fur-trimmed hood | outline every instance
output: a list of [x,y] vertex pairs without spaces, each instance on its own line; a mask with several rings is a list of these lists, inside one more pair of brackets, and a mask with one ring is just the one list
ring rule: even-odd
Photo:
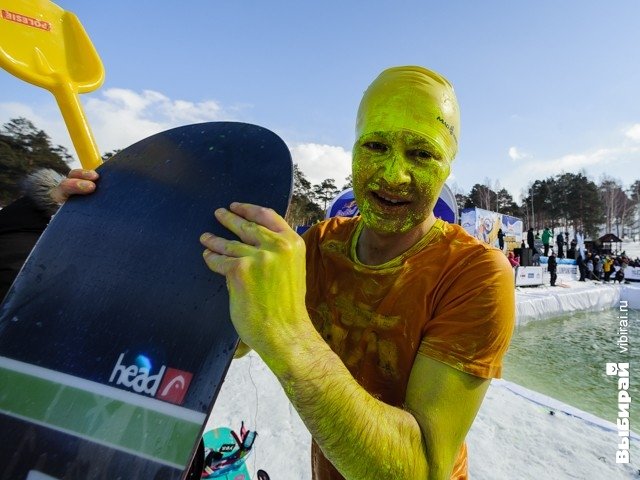
[[52,199],[50,194],[52,189],[58,186],[66,177],[52,169],[44,168],[35,171],[28,175],[22,183],[22,185],[25,195],[32,199],[36,206],[47,214],[52,215],[59,209],[60,205]]

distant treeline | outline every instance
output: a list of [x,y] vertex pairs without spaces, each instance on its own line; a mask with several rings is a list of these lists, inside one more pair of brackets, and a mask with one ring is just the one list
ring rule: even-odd
[[459,208],[477,207],[502,213],[521,218],[525,221],[525,227],[540,231],[545,227],[566,229],[583,230],[588,237],[596,238],[602,228],[619,236],[638,233],[638,210],[640,206],[640,180],[635,180],[627,190],[621,181],[607,176],[602,177],[599,183],[592,181],[583,170],[579,173],[564,173],[541,180],[535,180],[531,185],[519,205],[505,188],[495,191],[489,186],[491,182],[487,180],[482,184],[474,185],[468,195],[457,193],[456,198]]

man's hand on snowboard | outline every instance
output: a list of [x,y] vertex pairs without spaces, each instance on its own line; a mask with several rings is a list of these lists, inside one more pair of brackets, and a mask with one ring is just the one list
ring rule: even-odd
[[99,174],[95,170],[73,169],[61,183],[50,191],[50,195],[53,201],[59,204],[64,203],[71,195],[86,195],[94,192],[96,188],[96,182],[99,178]]
[[215,215],[219,222],[239,237],[240,241],[230,240],[206,233],[201,236],[201,242],[206,248],[203,254],[206,264],[212,271],[226,276],[230,299],[231,318],[242,341],[262,356],[265,361],[274,361],[287,351],[292,341],[313,329],[305,306],[306,272],[305,244],[301,237],[273,210],[250,204],[232,203],[229,210],[223,208],[216,210]]

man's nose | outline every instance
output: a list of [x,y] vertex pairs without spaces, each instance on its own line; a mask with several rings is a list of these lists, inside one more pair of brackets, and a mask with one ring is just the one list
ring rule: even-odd
[[390,187],[405,185],[411,182],[411,177],[409,171],[410,166],[401,153],[394,152],[390,158],[383,165],[382,177]]

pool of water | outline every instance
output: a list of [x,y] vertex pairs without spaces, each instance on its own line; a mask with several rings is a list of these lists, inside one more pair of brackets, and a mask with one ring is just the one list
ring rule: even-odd
[[[640,350],[637,346],[640,341],[640,311],[613,309],[599,312],[576,312],[528,324],[515,330],[510,348],[504,360],[503,378],[509,380],[615,423],[618,410],[618,396],[617,377],[606,375],[605,368],[607,362],[630,363],[631,386],[630,390],[631,402],[630,413],[632,430],[640,432]],[[625,315],[629,319],[627,352],[622,352],[618,343],[620,339],[620,321]]]

